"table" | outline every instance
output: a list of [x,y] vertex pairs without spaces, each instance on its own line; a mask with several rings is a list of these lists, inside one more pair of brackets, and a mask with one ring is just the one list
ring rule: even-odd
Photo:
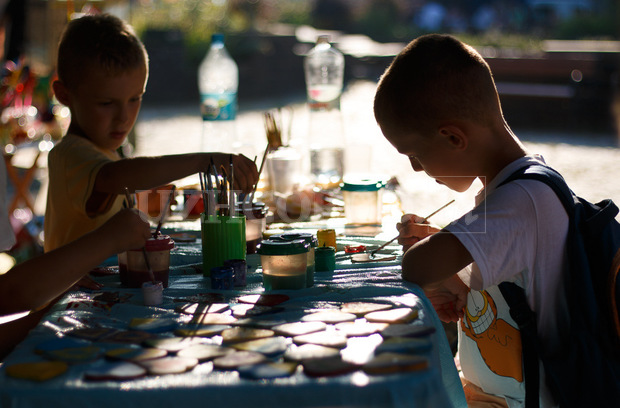
[[[87,363],[71,364],[66,372],[57,377],[41,382],[11,378],[5,373],[8,366],[24,362],[43,361],[43,357],[33,352],[36,346],[79,327],[104,327],[126,330],[132,318],[167,318],[183,326],[185,320],[174,308],[202,294],[221,295],[233,307],[242,295],[263,293],[259,255],[248,255],[247,286],[230,291],[212,290],[209,281],[201,275],[201,244],[198,238],[194,243],[178,243],[171,255],[170,283],[164,294],[164,303],[157,307],[144,307],[140,290],[121,287],[117,275],[96,277],[105,285],[102,292],[73,291],[66,294],[42,321],[6,359],[0,371],[0,405],[10,407],[78,407],[143,406],[155,407],[172,406],[277,407],[296,406],[452,407],[465,407],[466,403],[446,338],[436,314],[418,286],[402,281],[398,261],[368,264],[352,264],[349,258],[339,250],[337,270],[332,273],[316,272],[314,286],[303,290],[270,292],[288,295],[291,299],[279,305],[285,310],[262,318],[296,322],[300,316],[317,310],[337,308],[346,302],[357,301],[388,303],[396,307],[412,307],[420,311],[415,323],[438,328],[430,337],[432,349],[421,353],[431,363],[426,370],[383,375],[372,375],[360,370],[343,375],[317,378],[306,376],[300,366],[291,377],[254,380],[240,377],[238,372],[214,369],[212,362],[205,362],[186,373],[144,377],[122,381],[87,381],[83,373],[91,367],[104,364],[103,358]],[[341,353],[360,359],[367,350],[364,341],[375,342],[382,337],[376,333],[366,338],[349,338],[347,346]],[[339,238],[339,247],[347,243],[373,245],[379,243],[371,238],[355,237],[348,240]],[[103,342],[95,342],[103,349],[119,346]],[[171,332],[162,332],[156,336],[169,336]],[[113,265],[115,259],[109,259],[106,264]],[[394,251],[397,247],[388,247],[385,251]],[[360,346],[361,353],[356,352],[355,345]],[[112,293],[116,300],[109,300]]]

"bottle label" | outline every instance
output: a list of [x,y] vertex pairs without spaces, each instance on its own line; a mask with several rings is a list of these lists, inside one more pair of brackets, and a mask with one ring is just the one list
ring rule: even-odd
[[216,120],[233,120],[236,118],[237,104],[237,93],[219,93],[217,94],[201,94],[201,112],[203,120],[207,121]]

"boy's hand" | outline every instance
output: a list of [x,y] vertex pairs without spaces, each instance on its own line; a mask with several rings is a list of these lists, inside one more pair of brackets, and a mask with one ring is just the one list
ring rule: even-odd
[[99,232],[103,235],[102,239],[112,243],[116,249],[114,252],[119,253],[124,251],[143,247],[145,243],[151,236],[150,226],[144,214],[136,209],[122,209],[102,226],[100,227]]
[[[234,186],[235,190],[239,190],[244,193],[248,194],[252,191],[259,178],[257,167],[253,161],[241,154],[232,154],[232,159],[234,170]],[[213,159],[217,171],[220,172],[220,166],[223,166],[229,172],[231,154],[221,153],[215,153],[211,155]]]
[[470,288],[462,282],[458,275],[454,275],[439,284],[424,288],[425,293],[428,298],[435,309],[440,319],[445,322],[457,322],[464,314],[464,309],[466,305],[467,298]]
[[441,230],[431,225],[421,217],[413,214],[406,214],[401,217],[401,222],[397,223],[396,227],[400,234],[398,241],[403,247],[403,251],[407,251],[412,246],[419,241],[440,231]]

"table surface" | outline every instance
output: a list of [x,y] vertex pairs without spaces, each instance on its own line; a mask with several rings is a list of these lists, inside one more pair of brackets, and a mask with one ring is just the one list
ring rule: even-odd
[[[102,357],[87,363],[74,363],[60,376],[41,382],[12,378],[6,374],[6,368],[18,363],[44,361],[44,357],[35,352],[36,346],[65,335],[76,328],[110,328],[125,331],[133,318],[157,318],[172,324],[164,331],[152,330],[150,336],[171,337],[174,328],[187,326],[188,316],[177,312],[179,305],[194,302],[202,296],[216,297],[233,307],[242,295],[264,293],[259,255],[248,255],[247,286],[233,290],[212,290],[208,279],[201,274],[201,244],[198,233],[189,231],[199,238],[194,242],[178,244],[171,254],[170,284],[164,292],[164,303],[156,307],[145,307],[140,290],[121,287],[117,274],[96,277],[105,287],[99,292],[74,291],[67,293],[29,335],[6,359],[0,373],[0,406],[39,407],[108,407],[112,404],[123,406],[179,406],[183,404],[220,404],[227,407],[240,406],[315,406],[466,407],[464,397],[446,338],[436,314],[418,286],[402,281],[399,260],[380,263],[351,263],[350,258],[340,250],[337,254],[336,272],[316,272],[314,287],[298,290],[268,292],[288,295],[289,300],[279,305],[279,312],[252,318],[273,323],[295,322],[305,315],[324,309],[338,309],[343,303],[358,301],[389,304],[395,307],[410,307],[418,310],[418,318],[410,324],[432,326],[438,329],[429,337],[433,346],[430,351],[421,353],[430,363],[427,370],[373,376],[360,369],[348,374],[318,378],[305,375],[301,366],[289,377],[257,380],[242,378],[236,370],[226,371],[214,369],[212,362],[204,362],[183,374],[151,375],[131,380],[117,381],[90,381],[83,374],[91,368],[109,364]],[[375,346],[383,341],[379,333],[364,337],[350,337],[341,352],[343,358],[360,364],[372,358]],[[366,237],[338,237],[339,248],[346,244],[379,245],[379,241]],[[118,343],[97,341],[93,344],[104,350],[120,347]],[[389,253],[399,250],[397,246],[388,246],[383,252]],[[221,343],[221,336],[215,336],[204,341]],[[296,347],[289,337],[289,348]],[[115,260],[109,259],[107,265],[113,265]],[[329,324],[327,330],[336,330]]]

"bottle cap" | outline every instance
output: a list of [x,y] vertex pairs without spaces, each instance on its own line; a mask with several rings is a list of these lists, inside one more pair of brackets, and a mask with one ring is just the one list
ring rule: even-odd
[[260,255],[292,255],[306,253],[309,251],[309,244],[302,240],[287,241],[280,238],[272,239],[271,238],[267,240],[263,240],[257,250]]
[[224,34],[220,33],[213,33],[211,39],[212,43],[224,43]]

